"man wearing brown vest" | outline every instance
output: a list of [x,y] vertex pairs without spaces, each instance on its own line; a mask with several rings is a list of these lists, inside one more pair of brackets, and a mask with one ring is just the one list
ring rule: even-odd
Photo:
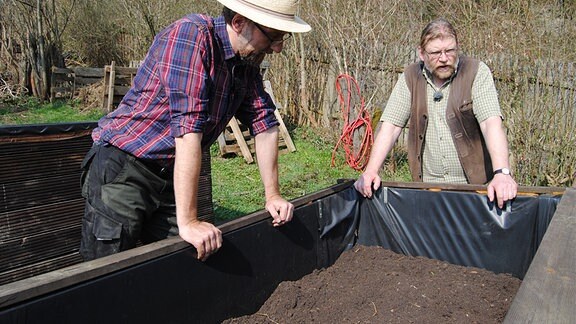
[[382,124],[372,149],[369,162],[364,172],[355,183],[355,188],[365,197],[371,197],[373,189],[378,189],[381,183],[378,173],[386,157],[404,128],[409,122],[408,149],[408,158],[413,181],[455,183],[488,184],[487,191],[490,202],[496,199],[499,207],[516,196],[518,187],[510,171],[508,155],[508,144],[502,122],[502,117],[491,70],[481,61],[460,55],[456,31],[450,23],[443,19],[436,19],[428,24],[422,32],[418,52],[421,61],[408,66],[397,82],[381,117]]

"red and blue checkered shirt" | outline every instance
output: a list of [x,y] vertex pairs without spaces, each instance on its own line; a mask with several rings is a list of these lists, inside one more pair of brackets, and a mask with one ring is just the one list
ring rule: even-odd
[[157,35],[134,79],[132,86],[116,110],[101,119],[92,135],[94,142],[101,144],[108,143],[139,158],[158,161],[162,165],[173,165],[175,153],[175,138],[190,133],[203,133],[202,147],[206,148],[216,140],[234,115],[255,135],[279,124],[274,115],[275,108],[271,99],[264,89],[259,67],[243,63],[232,49],[223,17],[213,18],[202,15],[188,15],[167,27]]

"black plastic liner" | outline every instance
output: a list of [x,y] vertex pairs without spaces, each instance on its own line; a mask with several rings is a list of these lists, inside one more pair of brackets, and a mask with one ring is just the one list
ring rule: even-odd
[[[383,246],[408,255],[423,255],[458,264],[481,267],[497,272],[509,272],[522,277],[550,221],[560,197],[550,196],[525,196],[516,198],[509,211],[500,212],[487,203],[485,195],[475,193],[393,188],[385,188],[377,192],[373,199],[362,199],[352,187],[345,187],[337,192],[300,205],[296,208],[294,220],[283,227],[274,228],[265,212],[253,221],[251,217],[240,219],[225,231],[223,248],[204,263],[194,259],[194,249],[190,246],[135,265],[95,277],[88,277],[89,273],[107,267],[113,268],[120,258],[137,258],[144,247],[124,252],[110,259],[104,258],[84,264],[88,279],[39,296],[27,298],[15,303],[0,299],[0,323],[219,323],[225,319],[255,313],[282,281],[297,280],[317,269],[331,266],[343,251],[357,244]],[[65,275],[68,271],[63,271],[57,275]],[[59,277],[49,274],[46,278]],[[17,288],[18,282],[9,288]]]
[[43,124],[16,125],[12,126],[0,126],[0,136],[33,135],[50,135],[59,134],[77,131],[91,130],[97,126],[97,122],[77,122],[73,123],[65,123]]
[[[542,195],[536,196],[520,196],[501,209],[488,201],[486,195],[472,192],[435,191],[384,187],[378,190],[371,199],[362,198],[352,187],[346,192],[326,198],[322,204],[322,216],[326,219],[321,235],[328,237],[338,237],[344,240],[343,245],[349,247],[355,244],[376,245],[410,256],[423,256],[448,262],[454,264],[483,268],[496,273],[509,273],[521,279],[524,277],[555,211],[561,196]],[[347,224],[348,229],[339,226],[339,231],[344,233],[333,234],[331,227],[339,223]],[[357,238],[351,234],[357,229]]]

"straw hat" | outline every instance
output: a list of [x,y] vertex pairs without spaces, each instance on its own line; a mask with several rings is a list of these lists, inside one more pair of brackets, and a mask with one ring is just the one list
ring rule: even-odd
[[295,15],[298,0],[216,0],[226,7],[247,18],[261,25],[274,29],[287,32],[301,33],[310,31],[311,27],[304,21]]

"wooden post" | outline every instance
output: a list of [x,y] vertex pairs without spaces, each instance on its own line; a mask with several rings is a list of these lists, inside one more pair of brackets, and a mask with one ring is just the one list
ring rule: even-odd
[[110,71],[108,75],[108,94],[106,106],[107,112],[110,112],[112,109],[114,97],[115,74],[115,61],[112,61],[110,66],[109,67]]
[[279,129],[281,138],[284,139],[286,145],[289,151],[292,152],[296,151],[296,148],[291,138],[279,111],[280,107],[275,98],[272,89],[270,81],[266,80],[264,82],[264,87],[265,91],[269,94],[272,100],[277,109],[274,112],[277,119],[279,123]]
[[233,117],[228,124],[232,129],[233,134],[236,140],[237,145],[238,145],[243,156],[247,163],[253,163],[254,161],[252,154],[249,147],[244,139],[244,137],[241,130],[238,122],[236,118],[234,117]]

